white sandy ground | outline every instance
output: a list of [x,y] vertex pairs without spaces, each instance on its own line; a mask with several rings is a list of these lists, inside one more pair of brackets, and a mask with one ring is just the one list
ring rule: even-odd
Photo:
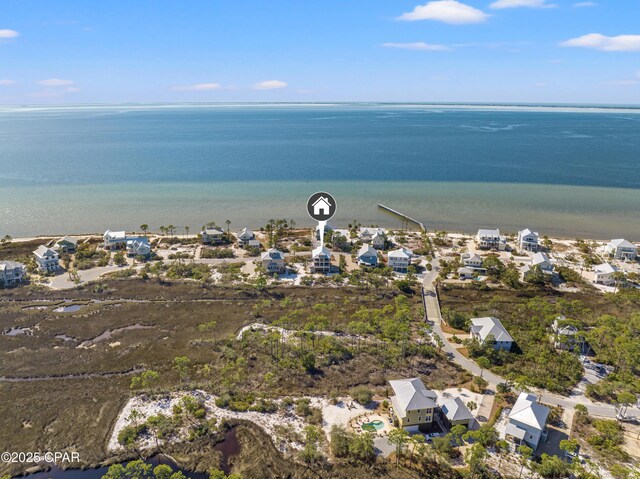
[[[174,405],[179,403],[184,396],[191,395],[204,398],[208,419],[216,417],[219,421],[223,418],[248,420],[262,428],[271,438],[278,449],[283,452],[302,449],[302,444],[295,442],[288,442],[277,433],[278,426],[284,426],[298,433],[302,434],[304,428],[307,424],[303,418],[296,415],[292,408],[285,412],[279,410],[274,413],[262,413],[250,411],[244,412],[236,412],[215,406],[216,397],[199,390],[194,391],[174,393],[159,399],[150,399],[145,396],[137,396],[130,399],[121,411],[117,419],[111,436],[108,443],[108,450],[117,451],[124,449],[117,442],[118,433],[126,426],[132,423],[129,418],[132,411],[136,410],[140,416],[137,420],[140,424],[151,416],[161,413],[170,416]],[[323,413],[323,430],[328,435],[333,425],[347,425],[350,419],[370,411],[364,407],[352,401],[348,398],[341,398],[335,406],[326,399],[317,397],[308,397],[311,406],[321,408]],[[151,448],[154,444],[154,439],[150,438],[141,444],[143,448]],[[186,431],[182,431],[182,435],[186,437]],[[283,400],[276,400],[278,404]]]

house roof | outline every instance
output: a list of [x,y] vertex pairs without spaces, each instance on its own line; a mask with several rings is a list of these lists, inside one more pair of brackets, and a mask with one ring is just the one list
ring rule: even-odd
[[491,334],[496,341],[513,341],[513,339],[504,327],[498,318],[492,317],[484,317],[480,318],[471,318],[472,325],[471,329],[478,334],[483,341],[487,339]]
[[509,415],[509,420],[514,420],[541,431],[544,429],[549,412],[549,408],[541,404],[537,403],[537,396],[525,392],[521,392]]
[[443,400],[441,405],[441,409],[449,421],[472,420],[474,419],[474,417],[469,410],[462,400],[458,397],[454,398],[448,398]]
[[410,259],[413,255],[413,251],[407,248],[403,247],[399,248],[399,249],[391,251],[388,253],[388,257],[403,258],[405,258]]
[[13,261],[6,260],[4,261],[0,261],[0,271],[5,271],[9,269],[15,269],[20,268],[24,269],[24,265],[21,263]]
[[479,229],[477,235],[481,237],[492,237],[497,239],[500,237],[500,233],[499,229]]
[[474,272],[474,271],[470,269],[465,267],[462,267],[457,269],[458,274],[473,274]]
[[411,410],[432,408],[436,407],[435,400],[437,396],[434,392],[427,389],[419,378],[409,378],[411,379],[390,380],[389,383],[395,394],[395,401],[404,411]]
[[614,248],[637,248],[634,244],[624,239],[613,239],[608,245]]
[[252,230],[247,227],[244,227],[238,234],[239,237],[249,237],[254,236],[254,234]]
[[526,228],[518,232],[521,237],[525,236],[534,235],[537,237],[539,237],[539,236],[538,232],[534,232],[528,228]]
[[50,255],[57,255],[57,253],[53,250],[44,245],[40,245],[33,253],[36,255],[40,257],[44,257]]
[[325,256],[330,257],[331,253],[327,248],[323,246],[319,246],[312,251],[312,258],[314,258],[320,256]]
[[614,273],[618,271],[618,268],[608,263],[602,263],[604,264],[597,265],[594,267],[594,271],[599,274],[609,274]]
[[78,240],[69,236],[65,236],[63,237],[57,241],[57,243],[66,242],[70,243],[74,245],[77,245]]
[[551,261],[549,257],[546,253],[542,252],[537,252],[533,255],[531,263],[533,266],[541,264],[546,262],[547,263],[551,264]]
[[264,260],[277,260],[284,259],[283,253],[279,250],[274,248],[269,248],[266,252],[262,254],[261,259]]
[[364,244],[359,250],[358,253],[358,257],[365,256],[376,256],[377,258],[377,252],[373,247],[368,244]]
[[104,232],[103,238],[116,239],[125,239],[126,237],[126,232],[124,231],[112,231],[108,229],[105,233]]
[[221,228],[217,227],[213,227],[209,228],[205,228],[204,230],[204,233],[208,235],[221,234],[225,233],[224,232]]
[[469,252],[467,252],[461,254],[461,258],[464,263],[464,261],[471,262],[482,262],[483,261],[481,257],[477,254]]

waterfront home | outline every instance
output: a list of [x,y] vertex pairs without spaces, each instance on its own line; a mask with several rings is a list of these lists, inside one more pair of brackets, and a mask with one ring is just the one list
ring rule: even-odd
[[533,256],[531,262],[531,267],[533,268],[537,266],[545,273],[553,273],[554,266],[547,254],[543,252],[536,252]]
[[526,392],[521,392],[509,414],[505,431],[505,436],[512,439],[519,444],[525,443],[535,451],[541,440],[546,440],[547,433],[545,430],[546,423],[549,413],[549,408],[537,402],[538,400],[537,396]]
[[511,349],[513,343],[513,339],[504,327],[498,318],[492,317],[483,317],[479,318],[472,318],[470,332],[472,338],[475,339],[484,344],[488,341],[491,341],[494,349],[498,350],[503,349],[507,351]]
[[77,244],[78,240],[74,238],[68,236],[64,236],[64,237],[58,240],[55,244],[53,248],[62,253],[75,253],[77,248]]
[[311,272],[318,273],[329,273],[331,269],[331,253],[326,247],[320,246],[312,251],[312,261]]
[[385,248],[386,238],[386,237],[383,231],[383,233],[376,232],[373,236],[371,240],[371,244],[374,248],[378,249],[382,249],[381,250]]
[[126,247],[127,236],[125,231],[115,231],[107,230],[103,235],[103,245],[104,249],[109,250],[115,250],[122,249]]
[[458,397],[454,398],[446,398],[441,400],[439,405],[443,421],[448,428],[450,428],[456,425],[463,425],[470,430],[475,421],[474,417],[462,400]]
[[224,232],[221,228],[213,226],[214,227],[210,227],[204,228],[201,232],[201,242],[204,244],[219,244],[223,242]]
[[595,276],[594,274],[594,283],[603,285],[608,286],[613,286],[616,282],[614,274],[619,271],[617,267],[612,265],[608,263],[603,263],[594,267]]
[[390,400],[392,407],[392,415],[398,422],[399,426],[409,430],[417,430],[422,426],[432,423],[437,406],[436,402],[437,396],[433,391],[427,389],[419,378],[409,378],[411,379],[390,380],[389,383],[394,393]]
[[500,235],[500,229],[479,229],[476,236],[476,243],[478,248],[485,249],[489,249],[498,250],[502,251],[506,249],[506,237]]
[[261,257],[261,262],[264,269],[267,273],[272,274],[279,273],[283,273],[285,270],[284,254],[279,250],[274,248],[269,248]]
[[359,233],[359,238],[362,242],[366,243],[370,243],[375,235],[379,235],[384,236],[385,233],[383,229],[379,228],[362,228]]
[[396,250],[388,252],[388,266],[391,267],[394,272],[405,273],[408,271],[408,268],[411,263],[411,259],[413,255],[413,252],[406,248],[402,247]]
[[479,270],[484,270],[483,266],[483,262],[482,258],[478,255],[470,252],[465,252],[467,253],[462,253],[460,258],[465,267],[470,269]]
[[518,249],[522,251],[537,252],[539,249],[539,234],[527,228],[518,232],[517,241]]
[[555,319],[552,325],[553,337],[552,335],[554,347],[558,349],[572,351],[577,347],[582,351],[585,344],[585,340],[583,335],[580,330],[563,316],[560,316]]
[[39,271],[46,273],[54,272],[60,269],[59,260],[59,254],[54,250],[43,245],[41,245],[33,252]]
[[357,257],[359,265],[370,266],[376,266],[378,263],[378,254],[375,248],[368,244],[364,244],[358,252]]
[[147,237],[128,237],[126,244],[126,251],[128,256],[135,257],[140,257],[149,258],[151,255],[151,246]]
[[[327,223],[325,223],[324,228],[323,227],[325,236],[329,231],[333,231],[334,229],[332,226]],[[315,236],[316,240],[320,240],[320,225],[317,225],[315,228]]]
[[458,268],[457,273],[460,280],[462,280],[473,279],[474,275],[474,270],[471,269],[466,267],[460,267],[462,268]]
[[[255,247],[257,242],[259,248],[259,243],[255,239],[255,235],[253,231],[247,227],[244,227],[241,231],[237,233],[238,242],[239,246],[244,247]],[[249,243],[253,242],[253,244]]]
[[25,270],[25,266],[21,263],[13,261],[8,261],[0,261],[0,287],[5,287],[15,285],[21,283],[23,280]]
[[633,261],[637,258],[637,254],[638,250],[637,246],[630,242],[624,239],[614,239],[605,246],[605,251],[608,255],[614,259],[624,261]]

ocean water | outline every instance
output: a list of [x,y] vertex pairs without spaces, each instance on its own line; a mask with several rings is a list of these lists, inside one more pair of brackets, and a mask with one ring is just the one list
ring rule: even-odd
[[192,232],[206,222],[231,220],[232,228],[263,225],[270,218],[292,218],[300,225],[312,225],[304,210],[307,197],[316,190],[329,190],[338,200],[337,225],[356,220],[364,224],[399,225],[398,220],[376,208],[381,202],[421,220],[429,227],[460,231],[497,226],[506,232],[529,226],[545,234],[575,237],[640,239],[640,109],[529,108],[486,108],[431,105],[151,105],[0,109],[0,235],[22,236],[102,231],[106,228],[136,230],[140,224],[190,226]]

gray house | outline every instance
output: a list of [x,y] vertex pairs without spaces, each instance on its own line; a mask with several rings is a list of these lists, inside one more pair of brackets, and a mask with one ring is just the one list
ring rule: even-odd
[[501,349],[510,350],[513,344],[513,339],[504,327],[498,318],[492,317],[484,317],[480,318],[472,318],[471,321],[472,325],[470,331],[472,338],[477,339],[479,342],[484,343],[491,338],[494,342],[494,349],[498,350]]
[[24,265],[20,263],[12,261],[0,261],[0,286],[5,287],[15,285],[21,283],[23,280],[25,269]]
[[358,262],[359,265],[368,266],[376,266],[378,263],[378,254],[375,248],[368,244],[364,244],[360,249],[357,256]]

